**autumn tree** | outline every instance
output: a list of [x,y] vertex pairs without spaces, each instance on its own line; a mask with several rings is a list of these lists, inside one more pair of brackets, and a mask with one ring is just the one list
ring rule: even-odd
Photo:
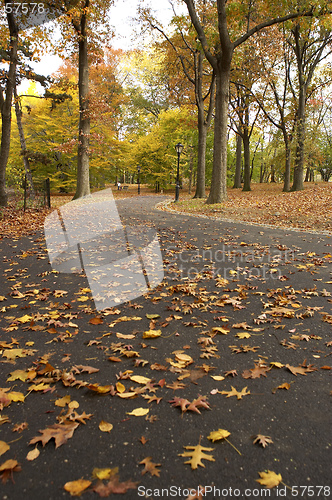
[[[228,2],[224,0],[195,2],[195,0],[182,0],[186,5],[206,57],[216,74],[216,102],[214,134],[214,150],[213,169],[211,187],[207,203],[219,203],[227,198],[227,115],[228,111],[230,72],[234,51],[251,37],[263,29],[289,20],[307,16],[312,17],[325,14],[330,6],[325,3],[315,2],[314,6],[305,2],[293,10],[289,8],[280,14],[280,4],[268,3],[262,0],[254,1],[250,0],[246,6],[241,2],[236,1]],[[218,29],[216,35],[211,37],[207,26],[202,24],[202,15],[208,9],[212,9],[217,17],[218,23]]]
[[11,113],[12,101],[15,84],[15,78],[17,62],[18,44],[18,36],[19,30],[14,16],[12,12],[6,12],[9,32],[9,40],[7,48],[9,63],[9,68],[8,72],[2,72],[2,75],[0,89],[0,104],[2,124],[2,129],[0,155],[0,206],[6,206],[7,202],[6,183],[6,170],[10,147],[11,121]]
[[197,111],[198,148],[197,155],[197,178],[195,198],[205,198],[206,166],[206,150],[207,134],[212,120],[215,102],[215,74],[213,69],[209,71],[203,51],[194,31],[188,20],[185,16],[180,16],[174,15],[170,27],[172,30],[172,34],[167,34],[166,30],[161,26],[153,16],[150,9],[142,8],[140,10],[141,21],[152,29],[160,33],[167,43],[161,45],[166,52],[169,63],[174,67],[170,72],[183,78],[183,74],[192,89],[182,89],[182,102],[185,95],[189,101],[194,101]]

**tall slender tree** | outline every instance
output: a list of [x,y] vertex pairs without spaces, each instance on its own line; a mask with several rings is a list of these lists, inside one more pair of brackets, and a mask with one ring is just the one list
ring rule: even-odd
[[[331,12],[331,2],[324,1],[320,6],[318,1],[313,4],[302,1],[300,7],[296,6],[293,11],[289,7],[280,16],[280,2],[277,7],[275,2],[266,2],[262,0],[248,0],[246,11],[244,15],[244,2],[220,0],[212,2],[203,2],[203,12],[206,7],[217,10],[218,28],[217,37],[209,38],[209,31],[203,24],[201,20],[201,13],[195,0],[182,0],[186,5],[191,19],[207,59],[215,71],[216,77],[216,100],[214,134],[214,155],[211,187],[207,202],[211,204],[223,202],[227,197],[227,129],[230,73],[234,50],[258,32],[266,28],[289,20],[307,16],[321,15],[327,12]],[[249,19],[249,23],[244,21]]]

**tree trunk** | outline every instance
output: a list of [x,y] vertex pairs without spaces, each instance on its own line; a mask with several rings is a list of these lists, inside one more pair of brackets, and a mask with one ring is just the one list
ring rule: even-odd
[[[79,96],[79,125],[78,148],[77,171],[77,185],[74,199],[89,195],[90,193],[89,168],[89,141],[90,129],[89,106],[88,96],[89,88],[88,46],[86,27],[87,20],[85,11],[81,16],[79,27],[74,25],[79,37]],[[85,1],[85,10],[89,5],[89,0]]]
[[250,140],[248,132],[248,128],[246,124],[243,133],[243,137],[244,159],[244,180],[243,191],[251,191],[250,180],[251,169],[250,160]]
[[6,206],[7,204],[8,198],[5,187],[6,187],[6,170],[8,161],[10,146],[11,124],[11,112],[12,100],[15,83],[15,79],[17,60],[18,38],[18,29],[15,22],[13,14],[9,13],[8,12],[7,17],[10,35],[10,63],[6,81],[6,93],[4,98],[1,90],[0,93],[0,100],[2,124],[2,130],[0,156],[0,206]]
[[194,198],[205,198],[205,187],[206,165],[206,145],[208,126],[204,122],[204,116],[199,110],[198,117],[198,142],[197,165],[197,179],[196,190]]
[[19,102],[18,98],[16,84],[14,88],[15,109],[17,125],[19,134],[21,149],[21,153],[22,153],[25,172],[30,188],[31,195],[34,200],[35,197],[35,193],[31,171],[28,157],[25,137],[22,122],[22,111]]
[[194,151],[194,147],[192,144],[190,147],[190,164],[189,175],[189,179],[188,194],[191,194],[193,178],[193,169]]
[[284,181],[283,192],[289,192],[290,190],[291,165],[291,152],[290,141],[288,137],[286,129],[284,127],[283,132],[283,133],[285,148],[285,174]]
[[236,137],[236,162],[234,180],[233,189],[242,188],[241,181],[242,157],[242,137],[238,134]]
[[227,57],[219,57],[216,74],[216,102],[215,111],[214,134],[214,148],[212,176],[210,192],[206,203],[209,204],[221,203],[227,199],[227,139],[228,131],[227,127],[228,117],[229,92],[230,74],[230,67],[232,56],[232,49]]
[[297,125],[296,136],[297,140],[295,160],[294,169],[294,175],[293,184],[291,190],[296,191],[303,190],[304,188],[303,178],[304,156],[305,129],[305,93],[306,95],[304,84],[299,91],[299,98],[297,116]]

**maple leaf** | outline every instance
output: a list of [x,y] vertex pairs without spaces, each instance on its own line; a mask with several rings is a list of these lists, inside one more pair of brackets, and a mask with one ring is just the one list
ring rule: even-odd
[[207,438],[213,442],[220,440],[225,439],[232,434],[228,431],[223,429],[218,429],[218,431],[212,431]]
[[282,480],[282,478],[281,474],[277,474],[272,471],[268,470],[266,471],[268,472],[259,472],[260,478],[260,479],[255,480],[265,487],[270,489],[274,487],[279,485]]
[[161,464],[153,463],[151,457],[147,457],[141,461],[140,464],[144,465],[145,467],[141,474],[143,475],[147,473],[148,471],[152,476],[156,476],[159,477],[160,475],[160,470],[159,470],[156,468],[161,466]]
[[70,422],[72,423],[59,424],[55,424],[44,429],[39,431],[43,436],[37,436],[30,440],[29,444],[35,444],[41,440],[43,447],[53,438],[55,439],[55,447],[57,448],[66,443],[68,439],[72,437],[75,430],[80,424],[76,422]]
[[217,391],[221,394],[225,394],[227,398],[232,396],[236,396],[238,400],[242,399],[242,397],[250,394],[250,391],[247,391],[247,387],[244,387],[239,393],[232,385],[231,387],[232,391]]
[[254,436],[253,435],[254,442],[253,440],[253,444],[257,443],[261,444],[264,449],[268,444],[273,443],[273,441],[270,436],[260,435],[262,434],[258,434]]
[[187,450],[191,450],[177,455],[184,457],[191,457],[191,459],[183,463],[190,464],[192,469],[197,469],[198,465],[204,467],[206,466],[202,462],[202,460],[215,461],[212,455],[209,455],[203,452],[208,451],[213,451],[214,448],[203,447],[199,444],[195,446],[183,446]]

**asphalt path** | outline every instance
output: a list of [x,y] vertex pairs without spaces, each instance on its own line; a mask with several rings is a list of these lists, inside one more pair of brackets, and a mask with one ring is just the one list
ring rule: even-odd
[[[123,226],[155,229],[159,236],[165,275],[163,282],[145,295],[104,313],[96,313],[84,273],[69,274],[53,272],[48,260],[43,233],[19,239],[3,239],[0,243],[0,326],[0,388],[0,440],[11,446],[0,458],[0,469],[7,460],[16,460],[19,464],[0,487],[0,499],[5,500],[57,500],[71,497],[63,485],[84,478],[92,483],[81,498],[99,498],[102,494],[92,490],[98,483],[96,468],[113,470],[104,475],[119,481],[118,490],[125,499],[190,498],[330,498],[331,476],[331,356],[331,286],[332,236],[214,220],[155,209],[155,197],[139,197],[116,201]],[[25,458],[36,446],[28,443],[51,426],[76,424],[73,436],[56,449],[54,439],[36,442],[40,455],[32,461]],[[191,469],[185,447],[200,445],[212,450],[204,450],[210,459],[203,459],[196,469]],[[282,482],[271,490],[255,481],[267,470],[282,475]],[[230,433],[227,439],[213,442],[207,437],[220,428]],[[257,435],[267,436],[273,441],[265,447],[253,442]],[[8,401],[8,393],[23,393],[25,401]],[[58,406],[58,400],[70,395],[71,408]],[[144,331],[162,331],[157,338],[144,338]],[[149,412],[142,416],[128,415],[138,407]],[[114,426],[107,433],[99,429],[102,421]],[[130,380],[132,376],[147,377],[151,382]],[[152,467],[139,463],[151,456]],[[99,370],[91,374],[83,369],[88,366]],[[233,386],[240,396],[230,396]]]

